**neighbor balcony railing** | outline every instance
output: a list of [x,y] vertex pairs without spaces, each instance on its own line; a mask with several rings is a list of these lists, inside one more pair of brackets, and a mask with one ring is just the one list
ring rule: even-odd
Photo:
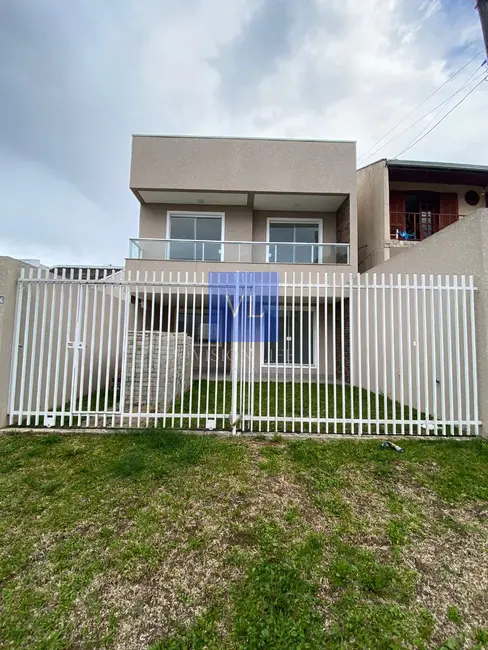
[[407,240],[414,241],[420,241],[438,232],[465,215],[425,212],[416,213],[406,212],[390,212],[390,233],[391,239]]
[[350,254],[350,244],[334,243],[292,243],[286,242],[278,243],[239,241],[227,241],[160,239],[151,239],[139,238],[130,240],[129,259],[141,259],[171,261],[195,261],[241,263],[315,264],[349,264]]

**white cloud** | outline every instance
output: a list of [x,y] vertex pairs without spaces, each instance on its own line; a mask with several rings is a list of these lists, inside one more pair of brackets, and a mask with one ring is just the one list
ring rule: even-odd
[[[297,43],[291,56],[281,61],[275,72],[261,80],[255,96],[254,108],[245,119],[247,131],[279,136],[357,139],[359,152],[364,152],[384,133],[448,78],[452,72],[481,48],[480,34],[474,30],[472,11],[447,29],[450,22],[437,3],[426,3],[410,16],[410,5],[393,1],[366,0],[358,12],[357,3],[352,0],[333,2],[322,0],[322,20]],[[412,151],[413,155],[424,158],[486,162],[488,135],[482,124],[488,108],[488,97],[485,91],[471,97],[442,125]],[[452,94],[482,61],[481,55],[477,61],[411,118],[411,122]],[[378,153],[376,157],[396,155],[425,124],[420,125]],[[339,17],[344,29],[337,32],[329,30],[327,18],[332,6],[335,12],[335,24]],[[415,44],[402,42],[402,36],[415,29]],[[451,56],[456,49],[467,51],[461,56]],[[477,43],[472,42],[476,33]]]
[[[119,262],[125,255],[128,237],[137,235],[137,203],[128,190],[131,133],[177,133],[295,137],[357,140],[360,154],[368,150],[375,141],[483,47],[477,13],[468,5],[447,0],[363,0],[358,8],[357,0],[305,0],[298,5],[290,0],[123,0],[103,3],[97,12],[80,0],[62,6],[47,0],[39,0],[33,13],[29,0],[7,0],[0,10],[0,89],[4,101],[0,108],[0,191],[3,198],[0,252],[37,258],[36,249],[51,261]],[[408,157],[486,163],[488,98],[488,84],[466,100],[443,124],[408,153]],[[455,91],[482,61],[481,57],[411,119],[417,119]],[[429,120],[378,152],[374,158],[397,155]],[[274,11],[265,11],[267,3],[274,3]],[[283,19],[275,20],[282,8]]]
[[2,184],[11,191],[2,193],[2,212],[5,216],[0,233],[0,254],[16,257],[38,259],[49,265],[60,263],[105,263],[122,264],[128,245],[124,231],[130,225],[121,214],[117,224],[115,216],[104,210],[68,182],[40,163],[28,162],[12,154],[4,155],[0,152],[0,168],[2,172]]
[[424,9],[424,19],[428,18],[441,9],[442,3],[441,5],[441,0],[426,0],[421,6],[419,11],[422,12]]

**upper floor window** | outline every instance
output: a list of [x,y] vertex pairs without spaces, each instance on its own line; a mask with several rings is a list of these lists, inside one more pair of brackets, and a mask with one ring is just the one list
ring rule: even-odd
[[211,213],[170,213],[168,215],[169,224],[168,239],[172,240],[169,244],[169,259],[174,260],[209,261],[221,261],[222,253],[221,242],[223,238],[223,215]]
[[268,257],[270,262],[285,263],[300,263],[307,264],[320,262],[320,246],[315,244],[319,244],[321,237],[321,226],[320,222],[313,222],[270,220],[268,226],[268,236],[269,248]]

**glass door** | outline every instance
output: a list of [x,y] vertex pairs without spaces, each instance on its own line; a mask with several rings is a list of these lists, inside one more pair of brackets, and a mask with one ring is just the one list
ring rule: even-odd
[[420,223],[421,235],[421,239],[428,237],[435,233],[439,230],[439,221],[440,199],[439,195],[434,193],[426,193],[420,195],[419,200]]
[[278,324],[278,343],[264,344],[264,364],[295,365],[313,365],[314,361],[314,326],[315,320],[312,313],[307,311],[286,311],[286,330],[285,327],[285,312],[280,309]]
[[181,240],[179,241],[170,241],[170,248],[169,259],[174,260],[209,261],[221,261],[222,218],[218,216],[183,214],[170,214],[170,240]]
[[320,224],[317,222],[287,222],[271,221],[269,224],[269,241],[268,262],[295,264],[295,263],[302,264],[319,263],[319,246],[313,244],[318,244],[320,235]]

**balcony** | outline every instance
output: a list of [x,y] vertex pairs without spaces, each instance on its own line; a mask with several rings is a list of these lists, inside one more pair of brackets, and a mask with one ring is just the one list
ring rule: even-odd
[[417,213],[403,212],[396,212],[392,211],[390,214],[390,239],[395,240],[410,241],[414,242],[421,241],[445,228],[455,222],[464,215],[455,214],[424,212]]
[[336,265],[350,265],[350,244],[336,243],[279,243],[239,241],[226,241],[162,239],[130,239],[129,259],[136,260],[168,261],[173,262],[219,262],[243,264],[289,264],[304,265],[313,264]]

